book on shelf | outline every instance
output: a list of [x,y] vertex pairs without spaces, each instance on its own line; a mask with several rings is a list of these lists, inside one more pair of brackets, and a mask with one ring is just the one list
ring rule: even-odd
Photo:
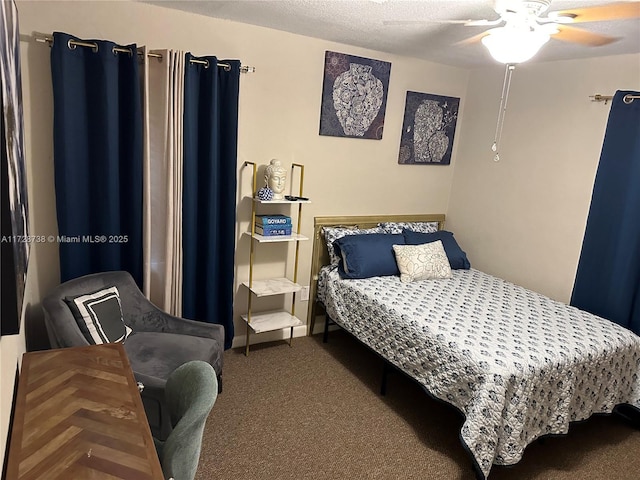
[[266,226],[256,225],[255,228],[255,233],[264,236],[287,236],[292,234],[292,225],[270,225]]
[[291,225],[291,217],[285,215],[277,214],[270,215],[255,215],[255,222],[257,226],[260,225],[266,226],[271,225]]

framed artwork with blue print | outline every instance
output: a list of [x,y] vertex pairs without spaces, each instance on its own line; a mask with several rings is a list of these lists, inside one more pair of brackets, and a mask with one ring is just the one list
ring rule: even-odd
[[432,165],[450,165],[460,98],[408,91],[406,97],[405,109],[398,161],[399,164]]
[[373,139],[382,139],[391,64],[388,62],[334,52],[326,50],[319,135]]

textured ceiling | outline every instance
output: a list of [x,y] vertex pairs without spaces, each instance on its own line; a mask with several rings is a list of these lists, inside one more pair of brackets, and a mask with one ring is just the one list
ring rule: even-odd
[[[466,67],[478,67],[495,63],[480,42],[462,45],[455,44],[491,27],[475,27],[446,23],[438,23],[438,20],[497,19],[493,0],[259,0],[166,1],[161,0],[143,2],[213,17],[251,24],[384,52],[423,59],[444,64]],[[615,42],[604,46],[592,47],[565,42],[552,38],[531,61],[548,61],[631,53],[640,53],[640,19],[582,23],[574,25],[585,30],[620,38]],[[549,11],[618,3],[606,0],[582,1],[553,0]]]

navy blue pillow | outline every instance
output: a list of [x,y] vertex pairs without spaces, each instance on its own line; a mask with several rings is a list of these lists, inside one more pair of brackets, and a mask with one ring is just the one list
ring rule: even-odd
[[411,245],[417,245],[441,240],[446,254],[449,260],[450,265],[452,269],[469,269],[471,265],[465,253],[459,246],[454,238],[452,232],[441,230],[431,233],[421,233],[412,231],[407,229],[403,229],[403,234],[406,244]]
[[339,274],[342,278],[359,279],[380,276],[399,275],[398,269],[392,245],[404,245],[405,241],[402,234],[381,234],[361,234],[344,236],[334,241],[333,245],[340,260],[338,267]]

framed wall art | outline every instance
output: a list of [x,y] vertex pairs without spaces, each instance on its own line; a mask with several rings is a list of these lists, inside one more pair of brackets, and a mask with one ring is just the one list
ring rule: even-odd
[[334,52],[326,51],[325,60],[319,135],[373,139],[382,139],[391,66],[388,62]]
[[19,333],[29,251],[28,215],[23,132],[23,121],[19,47],[18,17],[15,3],[3,1],[0,5],[0,33],[4,41],[0,50],[0,104],[3,116],[0,120],[0,138],[1,177],[0,195],[2,236],[0,240],[1,254],[1,311],[0,334],[6,335]]
[[408,91],[406,97],[405,109],[398,161],[399,164],[434,165],[450,165],[460,98]]

